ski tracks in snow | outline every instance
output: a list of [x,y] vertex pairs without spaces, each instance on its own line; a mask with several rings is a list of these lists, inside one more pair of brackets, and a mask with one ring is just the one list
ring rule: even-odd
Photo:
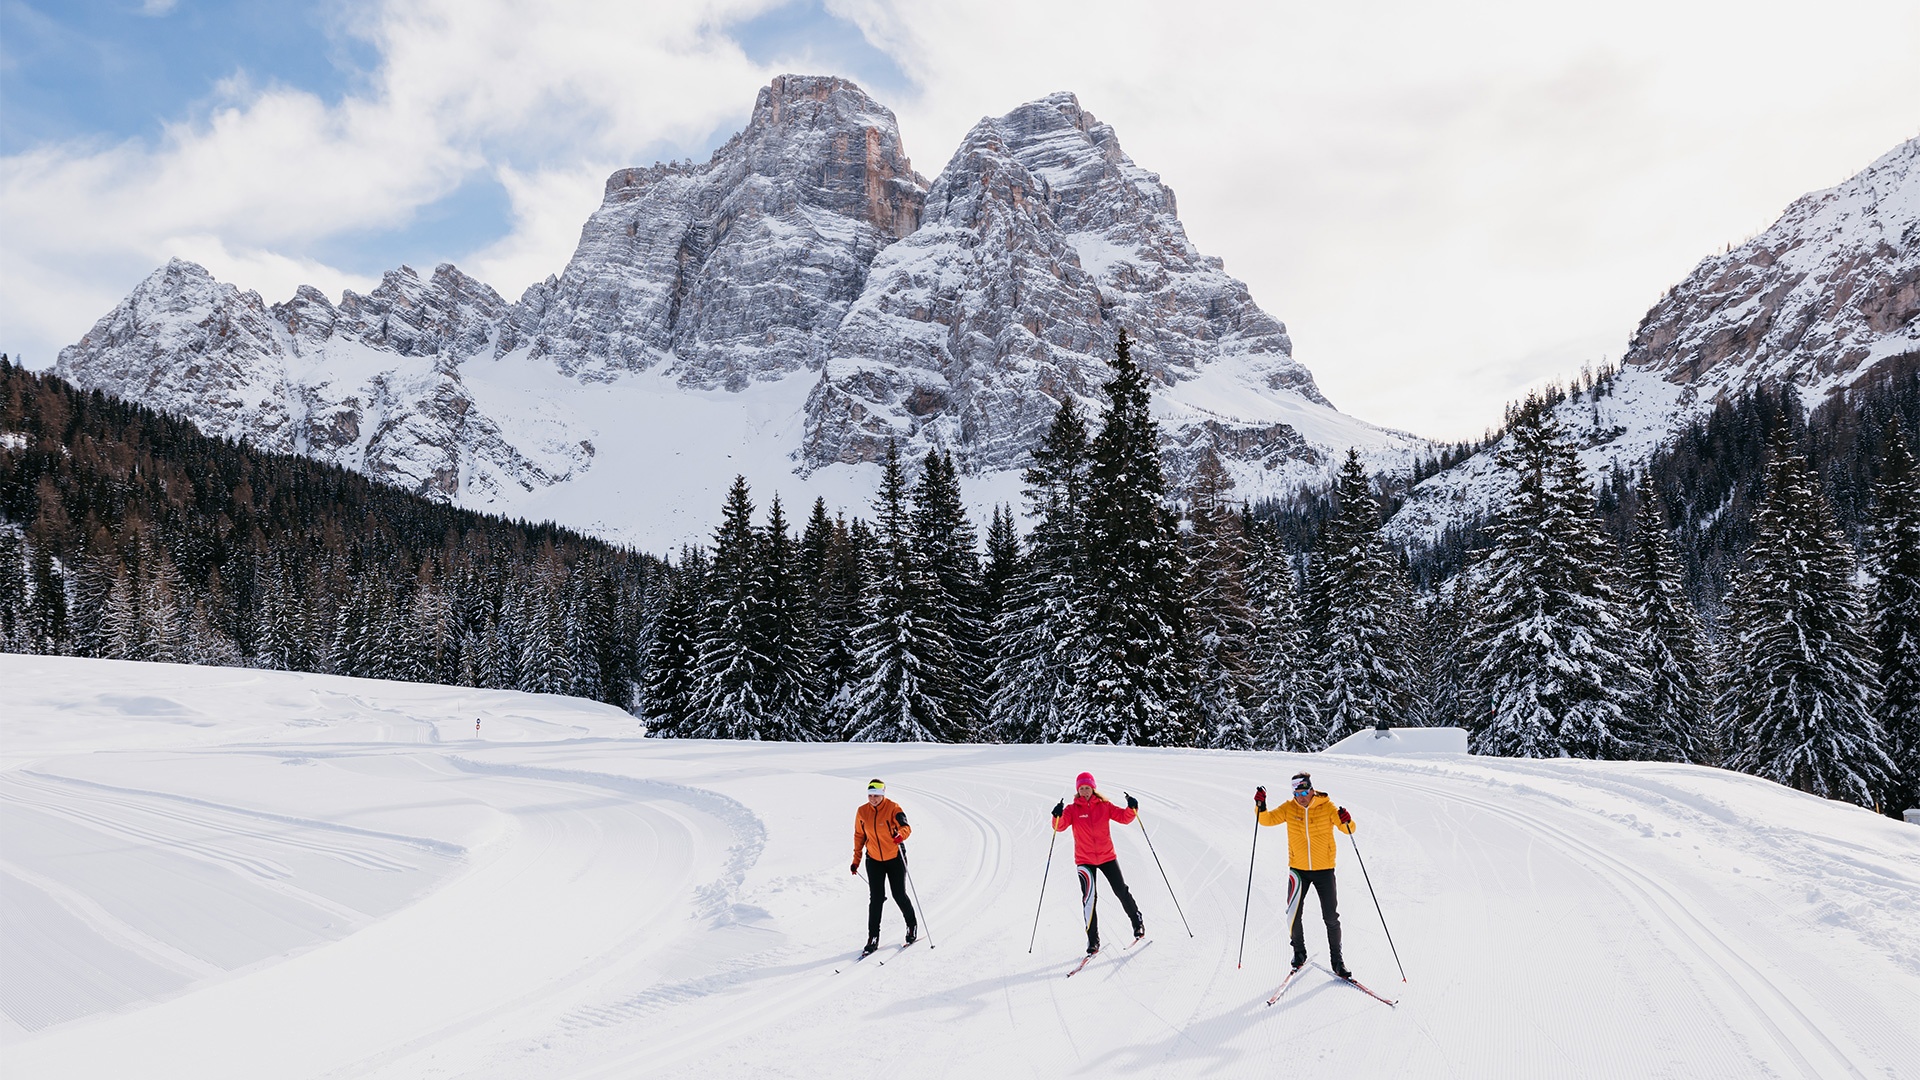
[[[1801,1002],[1792,981],[1772,978],[1746,959],[1742,945],[1700,913],[1699,907],[1655,876],[1530,807],[1531,799],[1515,798],[1499,802],[1466,794],[1456,785],[1440,785],[1407,778],[1369,775],[1365,782],[1409,791],[1473,808],[1513,822],[1592,869],[1619,893],[1649,930],[1667,944],[1691,950],[1696,962],[1668,964],[1674,978],[1711,978],[1720,988],[1710,999],[1718,1010],[1744,1013],[1774,1050],[1754,1045],[1754,1064],[1790,1065],[1795,1074],[1811,1078],[1868,1077],[1870,1072],[1855,1062],[1868,1056],[1844,1038],[1840,1024]],[[1565,806],[1571,816],[1595,816],[1593,810],[1548,794],[1547,803]],[[1530,772],[1526,763],[1502,762],[1509,770]],[[1864,999],[1854,1006],[1874,1009]],[[1521,794],[1541,795],[1524,787]],[[1342,906],[1353,912],[1351,901]],[[1541,962],[1552,963],[1550,953]]]

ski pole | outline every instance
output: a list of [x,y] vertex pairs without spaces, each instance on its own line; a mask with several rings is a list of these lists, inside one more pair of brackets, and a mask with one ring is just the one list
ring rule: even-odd
[[1037,939],[1037,928],[1047,880],[1050,875],[1051,858],[1058,835],[1058,831],[1054,831],[1050,840],[1049,851],[1046,868],[1043,872],[1043,881],[1040,893],[1040,900],[1036,906],[1036,914],[1033,931],[1030,935],[1030,943],[1029,954],[1033,951],[1034,943]]
[[1254,870],[1254,860],[1257,853],[1257,843],[1260,825],[1258,810],[1256,816],[1252,847],[1250,854],[1249,871],[1246,901],[1243,910],[1243,925],[1238,958],[1236,965],[1237,969],[1243,965],[1244,955],[1244,944],[1248,919],[1250,912],[1250,899]]
[[930,950],[936,947],[932,939],[930,924],[926,917],[927,913],[923,903],[918,896],[916,887],[911,876],[910,863],[907,858],[906,849],[903,843],[898,846],[903,865],[903,870],[919,916],[919,924],[927,928],[927,939]]
[[1397,949],[1394,945],[1382,911],[1370,881],[1370,877],[1366,870],[1363,857],[1352,833],[1349,833],[1349,840],[1353,845],[1363,871],[1363,878],[1367,884],[1385,933],[1403,977],[1403,982],[1408,981],[1404,968],[1397,954]]
[[1143,817],[1138,818],[1142,826],[1143,835],[1147,838],[1150,850],[1169,890],[1170,897],[1173,901],[1185,927],[1191,939],[1193,935],[1190,927],[1184,917],[1184,913],[1181,909],[1168,877],[1153,847],[1149,833],[1145,826]]

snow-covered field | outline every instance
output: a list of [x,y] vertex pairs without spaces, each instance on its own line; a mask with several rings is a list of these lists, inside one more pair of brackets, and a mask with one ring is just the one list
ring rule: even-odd
[[[1727,772],[1654,764],[1516,761],[1421,753],[1292,756],[1055,747],[743,744],[648,741],[624,714],[570,699],[250,671],[0,655],[0,1062],[7,1077],[182,1077],[1103,1076],[1920,1077],[1920,829]],[[1256,782],[1278,786],[1301,765],[1358,818],[1362,853],[1409,978],[1402,982],[1350,844],[1338,856],[1348,961],[1364,981],[1401,1003],[1391,1010],[1312,967],[1276,1007],[1262,1004],[1281,976],[1287,947],[1274,913],[1284,888],[1284,838],[1261,829],[1245,967],[1236,966]],[[1194,935],[1188,938],[1138,827],[1115,830],[1121,860],[1153,932],[1149,944],[1061,977],[1083,946],[1067,842],[1055,852],[1034,950],[1027,950],[1049,845],[1046,810],[1084,767],[1113,795],[1133,791]],[[932,944],[848,966],[864,932],[865,885],[847,874],[853,809],[869,776],[882,776],[915,823],[911,864]],[[1325,942],[1310,911],[1308,941],[1322,962]],[[1124,922],[1106,902],[1109,935]]]

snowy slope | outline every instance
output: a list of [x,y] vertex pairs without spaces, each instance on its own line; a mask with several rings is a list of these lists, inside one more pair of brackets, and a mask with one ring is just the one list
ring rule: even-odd
[[[65,1077],[1252,1076],[1284,1067],[1326,1076],[1877,1077],[1920,1075],[1920,829],[1735,774],[1677,765],[1483,759],[1447,754],[1297,756],[1050,747],[781,745],[648,741],[618,712],[566,699],[274,673],[1,655],[0,885],[5,886],[0,1047],[10,1078]],[[1287,952],[1273,914],[1284,888],[1279,834],[1262,830],[1245,967],[1236,966],[1254,783],[1277,784],[1302,765],[1357,816],[1367,869],[1410,979],[1402,983],[1347,840],[1339,855],[1348,959],[1364,981],[1402,1002],[1392,1010],[1310,968],[1279,1006],[1264,1008]],[[1116,846],[1154,937],[1136,952],[1104,954],[1072,981],[1060,977],[1082,944],[1067,848],[1055,850],[1035,948],[1027,949],[1050,841],[1044,811],[1082,767],[1141,797],[1152,839],[1194,931],[1188,938],[1137,827],[1116,829]],[[882,776],[915,822],[912,871],[933,945],[848,967],[863,932],[865,887],[846,873],[852,808],[872,775]]]
[[[1887,362],[1920,355],[1920,136],[1904,142],[1843,183],[1796,199],[1767,230],[1724,253],[1708,257],[1649,310],[1629,343],[1611,396],[1566,400],[1555,411],[1578,445],[1589,476],[1612,464],[1635,471],[1686,425],[1706,416],[1720,400],[1772,384],[1793,386],[1810,410],[1853,385]],[[1507,486],[1489,449],[1419,485],[1387,528],[1399,543],[1431,543],[1450,525],[1464,525],[1503,500]]]

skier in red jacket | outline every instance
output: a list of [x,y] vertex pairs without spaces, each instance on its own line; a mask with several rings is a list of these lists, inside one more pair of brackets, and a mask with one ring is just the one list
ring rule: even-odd
[[1092,955],[1100,950],[1096,907],[1097,897],[1096,870],[1104,874],[1132,924],[1136,941],[1146,935],[1143,918],[1123,878],[1110,837],[1110,823],[1131,824],[1136,818],[1139,803],[1132,795],[1126,795],[1126,808],[1117,807],[1096,790],[1094,776],[1083,771],[1076,779],[1076,797],[1070,806],[1063,799],[1052,809],[1053,829],[1058,832],[1073,828],[1076,865],[1083,899],[1083,913],[1088,939],[1087,954]]

